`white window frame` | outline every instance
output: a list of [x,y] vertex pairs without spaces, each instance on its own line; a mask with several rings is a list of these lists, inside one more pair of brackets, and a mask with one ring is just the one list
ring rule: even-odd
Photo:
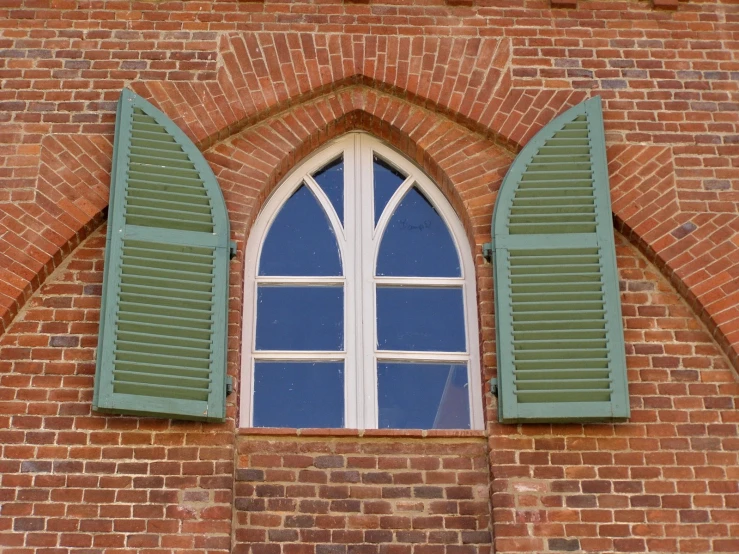
[[[377,360],[442,362],[466,364],[468,369],[468,387],[471,429],[483,429],[483,418],[475,271],[472,253],[459,218],[437,186],[411,161],[379,140],[365,133],[352,132],[329,143],[296,167],[273,192],[253,224],[246,246],[240,401],[240,427],[250,427],[252,423],[254,360],[312,360],[344,362],[344,428],[374,429],[378,427],[377,376]],[[378,284],[416,286],[462,286],[464,304],[466,351],[458,353],[438,352],[378,351],[376,347],[375,289]],[[255,351],[257,285],[263,284],[344,285],[344,352],[298,351]],[[344,275],[337,277],[260,277],[256,275],[259,257],[268,231],[282,205],[304,181],[325,211],[334,230],[339,247]],[[437,210],[449,229],[460,259],[461,277],[449,278],[400,277],[376,277],[374,273],[380,240],[393,212],[407,191],[415,184]],[[408,176],[388,202],[375,230],[372,171],[373,152]],[[343,227],[328,197],[309,175],[344,153],[344,223]],[[346,186],[348,178],[363,186]]]

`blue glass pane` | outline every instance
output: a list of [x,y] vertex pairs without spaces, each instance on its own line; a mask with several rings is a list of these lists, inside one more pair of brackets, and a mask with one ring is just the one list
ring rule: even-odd
[[461,277],[460,263],[456,248],[449,230],[440,215],[427,199],[415,187],[410,190],[397,207],[384,233],[380,247],[377,264],[377,275],[439,277]]
[[340,157],[325,166],[313,175],[314,179],[319,185],[331,202],[340,220],[343,225],[344,205],[344,172],[343,157]]
[[255,365],[253,425],[257,427],[324,428],[340,428],[344,426],[344,371],[343,362],[327,362],[257,361]]
[[343,287],[291,286],[259,286],[257,296],[256,350],[323,350],[338,351],[343,350]]
[[385,207],[392,196],[405,179],[404,175],[377,156],[373,154],[374,193],[374,220],[376,225]]
[[301,185],[296,191],[284,204],[272,223],[263,244],[259,267],[259,276],[333,276],[342,274],[339,250],[335,235],[327,217],[317,200],[305,185]]
[[378,363],[378,394],[379,428],[426,429],[468,429],[470,425],[467,369],[465,365],[459,365],[424,363]]
[[384,350],[433,351],[462,352],[466,350],[464,314],[462,288],[377,287],[377,320],[378,348]]

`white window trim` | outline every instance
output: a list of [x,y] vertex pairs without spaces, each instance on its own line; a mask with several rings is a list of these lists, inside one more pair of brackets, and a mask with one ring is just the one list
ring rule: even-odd
[[[240,401],[240,427],[250,427],[253,402],[253,372],[255,359],[276,360],[287,359],[340,360],[345,362],[344,379],[345,428],[378,428],[376,368],[377,360],[413,360],[435,362],[457,362],[467,364],[471,429],[483,429],[483,417],[474,259],[461,222],[441,191],[414,163],[367,133],[352,132],[329,143],[291,171],[268,199],[253,225],[246,246]],[[266,282],[344,285],[344,352],[304,352],[254,351],[257,284]],[[375,284],[445,286],[462,286],[466,329],[466,353],[430,352],[381,351],[364,345],[376,345]],[[337,277],[256,277],[257,265],[268,230],[283,203],[304,181],[328,215],[339,245],[344,275]],[[448,227],[460,258],[461,278],[373,277],[381,237],[394,210],[406,192],[415,183],[437,210]],[[309,175],[339,156],[344,151],[344,175],[358,182],[369,183],[361,187],[344,186],[344,223],[355,217],[356,225],[347,225],[344,231],[329,199]],[[372,191],[372,156],[374,152],[409,176],[390,199],[375,230]],[[361,371],[360,365],[373,370]]]

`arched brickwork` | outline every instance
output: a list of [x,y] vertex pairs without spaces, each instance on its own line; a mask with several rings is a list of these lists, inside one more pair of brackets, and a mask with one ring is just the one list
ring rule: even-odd
[[[279,113],[212,146],[204,153],[221,186],[231,219],[233,236],[239,245],[239,272],[232,272],[231,287],[231,322],[240,322],[242,307],[243,259],[244,246],[251,224],[272,190],[293,167],[323,144],[350,131],[363,130],[383,140],[417,162],[440,187],[461,219],[478,262],[478,284],[493,284],[488,269],[482,259],[482,244],[489,240],[491,215],[496,192],[511,161],[510,153],[466,128],[410,102],[360,85],[345,88],[308,101],[298,107]],[[491,287],[487,287],[479,300],[488,311],[483,317],[489,327],[483,334],[487,340],[492,333],[492,302]],[[488,341],[482,349],[484,361],[491,363],[495,344]],[[240,374],[234,371],[233,375],[237,380]]]
[[361,85],[340,89],[279,113],[212,146],[205,154],[221,184],[236,228],[242,227],[237,233],[244,234],[244,225],[257,214],[261,204],[292,167],[327,141],[353,130],[364,130],[384,140],[420,165],[442,189],[463,221],[472,245],[488,241],[494,195],[512,159],[510,153],[466,128],[408,101]]
[[[685,293],[736,364],[738,323],[736,274],[739,266],[723,254],[732,247],[739,221],[734,210],[737,156],[733,95],[737,88],[727,68],[730,46],[724,42],[735,16],[735,7],[708,3],[681,3],[678,13],[653,11],[645,3],[625,0],[594,12],[588,5],[575,12],[551,10],[546,2],[522,2],[520,6],[417,7],[418,12],[340,4],[334,21],[307,14],[305,19],[282,18],[268,6],[254,6],[231,18],[221,14],[202,21],[190,10],[168,12],[167,17],[195,23],[179,34],[162,31],[160,43],[147,39],[162,18],[155,8],[116,13],[116,20],[138,20],[132,36],[113,36],[107,30],[86,38],[72,31],[58,44],[24,35],[10,57],[44,57],[47,47],[55,60],[65,60],[66,72],[52,75],[30,67],[17,70],[18,78],[48,78],[33,98],[23,93],[22,81],[9,81],[5,98],[17,99],[4,105],[13,118],[3,126],[3,140],[20,145],[11,149],[2,174],[10,188],[0,191],[3,261],[0,271],[0,319],[4,328],[36,287],[95,221],[104,205],[115,91],[128,83],[171,115],[204,149],[281,112],[354,87],[366,87],[432,111],[515,151],[556,114],[597,91],[603,97],[611,163],[620,167],[612,177],[613,192],[629,189],[614,202],[617,223]],[[104,87],[84,92],[59,92],[79,90],[90,62],[76,60],[86,47],[103,49],[119,47],[128,54],[106,64],[105,74],[90,73],[90,78],[106,79]],[[64,7],[44,11],[46,21],[64,22]],[[648,25],[660,27],[660,38],[649,38]],[[427,36],[416,36],[413,24],[423,24]],[[659,158],[659,172],[649,170]]]

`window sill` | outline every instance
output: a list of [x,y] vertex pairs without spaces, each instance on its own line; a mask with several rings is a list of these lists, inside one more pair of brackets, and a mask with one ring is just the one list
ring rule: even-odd
[[439,430],[399,429],[350,429],[336,428],[332,429],[314,428],[242,428],[237,430],[239,435],[248,436],[258,436],[271,435],[305,437],[396,437],[419,438],[483,438],[487,436],[485,430]]

